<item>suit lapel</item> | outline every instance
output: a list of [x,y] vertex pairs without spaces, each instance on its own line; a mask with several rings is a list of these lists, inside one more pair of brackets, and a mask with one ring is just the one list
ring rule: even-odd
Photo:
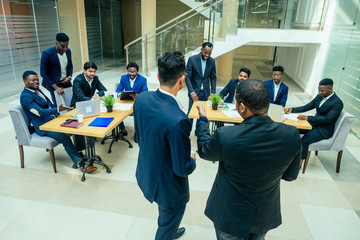
[[53,52],[54,50],[54,62],[55,60],[57,67],[58,65],[58,71],[62,72],[61,71],[61,67],[58,55],[56,51],[56,47],[55,46]]

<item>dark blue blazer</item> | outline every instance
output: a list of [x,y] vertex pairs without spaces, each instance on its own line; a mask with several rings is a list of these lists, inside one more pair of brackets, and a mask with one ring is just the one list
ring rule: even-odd
[[192,173],[196,167],[195,162],[190,156],[191,152],[191,146],[189,137],[191,129],[189,120],[186,115],[179,107],[175,99],[168,95],[164,94],[158,90],[154,92],[144,92],[139,95],[135,101],[134,106],[134,122],[136,135],[139,146],[139,152],[136,173],[137,182],[147,200],[151,202],[156,201],[160,206],[167,207],[177,207],[184,206],[189,200],[189,194],[188,175]]
[[215,61],[213,58],[209,57],[206,63],[206,67],[205,69],[204,76],[202,76],[202,70],[200,53],[189,58],[186,66],[186,70],[185,79],[188,90],[188,94],[190,97],[190,93],[194,92],[198,95],[200,91],[201,85],[203,83],[203,90],[207,99],[210,95],[210,89],[209,80],[211,83],[211,93],[216,93],[216,72]]
[[219,161],[218,171],[206,205],[205,213],[213,222],[215,227],[226,233],[248,239],[250,233],[265,233],[281,224],[280,191],[280,180],[292,181],[297,178],[300,168],[301,141],[298,131],[295,127],[273,121],[267,116],[254,116],[246,119],[239,125],[222,127],[217,129],[213,135],[210,134],[208,121],[203,121],[202,117],[196,130],[198,134],[198,153],[201,158],[212,161]]
[[270,96],[270,103],[276,104],[285,107],[288,95],[288,86],[286,85],[282,82],[280,83],[280,87],[277,95],[275,101],[274,100],[274,84],[273,80],[267,80],[269,81],[265,81],[265,83],[267,86],[269,90]]
[[[54,83],[58,85],[61,77],[61,69],[60,62],[57,55],[56,48],[57,47],[51,47],[43,52],[41,57],[40,70],[40,74],[43,78],[42,82],[42,86],[44,87],[51,92],[55,90],[50,86],[54,84]],[[71,52],[69,48],[68,48],[65,53],[67,57],[68,62],[67,67],[67,76],[72,76],[73,72],[73,66],[71,58]]]
[[292,112],[296,113],[300,113],[308,111],[316,108],[316,116],[308,116],[308,121],[312,126],[313,129],[317,129],[320,133],[324,139],[330,138],[334,134],[335,124],[343,108],[343,103],[339,97],[334,93],[333,97],[332,95],[320,108],[319,105],[323,98],[318,94],[314,99],[304,106],[300,107],[292,108]]
[[229,82],[223,89],[220,93],[220,97],[224,99],[225,96],[227,96],[224,102],[228,103],[232,103],[234,98],[236,88],[239,82],[238,79],[233,79],[229,81]]
[[122,75],[121,78],[120,83],[116,91],[118,94],[122,92],[123,91],[136,91],[138,95],[139,94],[142,92],[148,91],[146,78],[139,74],[138,73],[134,83],[133,88],[131,88],[129,75],[127,73],[126,75]]
[[34,127],[37,134],[41,136],[45,135],[46,131],[39,130],[39,126],[55,118],[58,114],[58,110],[55,106],[46,96],[40,89],[38,90],[46,99],[46,101],[41,97],[35,93],[28,90],[25,87],[20,96],[20,101],[21,105],[25,112],[28,119],[28,124],[32,123]]

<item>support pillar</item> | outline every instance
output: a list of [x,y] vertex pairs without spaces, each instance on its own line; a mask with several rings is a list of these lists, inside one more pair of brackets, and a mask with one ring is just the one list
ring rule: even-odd
[[[142,47],[142,70],[147,76],[152,69],[156,66],[156,40],[155,36],[156,32],[148,35],[143,41],[145,41]],[[155,29],[156,27],[156,0],[141,0],[141,31],[143,35]]]

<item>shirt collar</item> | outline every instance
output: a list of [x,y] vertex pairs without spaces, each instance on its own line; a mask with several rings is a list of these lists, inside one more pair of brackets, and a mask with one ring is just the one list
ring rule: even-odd
[[329,99],[330,97],[334,95],[334,91],[333,93],[325,98],[322,99],[325,100],[325,101]]
[[160,88],[159,87],[159,91],[164,94],[171,96],[177,103],[180,109],[183,110],[184,107],[180,101],[172,94]]
[[137,78],[137,76],[133,79],[132,80],[129,76],[130,81],[135,81]]
[[88,80],[84,73],[83,73],[85,80],[89,83],[90,83],[94,80],[92,79],[89,80],[91,81]]
[[35,93],[35,90],[28,88],[25,87],[25,89],[26,89],[34,93]]
[[276,84],[274,80],[273,79],[273,83],[275,87],[280,87],[281,83],[281,80],[278,85]]

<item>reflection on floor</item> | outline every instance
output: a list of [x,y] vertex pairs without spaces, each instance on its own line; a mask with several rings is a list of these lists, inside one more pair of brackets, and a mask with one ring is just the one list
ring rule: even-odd
[[[101,145],[99,139],[96,144],[96,151],[112,169],[111,175],[100,167],[94,174],[88,174],[85,182],[80,182],[80,171],[71,168],[71,161],[60,145],[55,150],[58,172],[54,175],[48,154],[44,150],[25,147],[25,169],[20,168],[18,148],[8,109],[19,104],[19,94],[0,101],[0,187],[0,239],[12,240],[25,239],[47,240],[80,239],[94,240],[103,239],[124,239],[128,240],[153,239],[157,224],[157,206],[146,201],[136,183],[135,172],[138,150],[136,143],[131,150],[125,142],[114,143],[111,154],[107,153],[108,143]],[[297,240],[317,239],[360,239],[360,141],[351,134],[346,142],[340,174],[335,174],[336,152],[320,152],[318,156],[312,154],[306,173],[300,174],[296,182],[281,182],[281,194],[283,225],[269,232],[266,239],[270,240],[299,239]],[[180,239],[216,239],[212,223],[202,213],[217,170],[217,164],[202,160],[198,156],[197,167],[190,179],[191,198],[181,225],[186,227],[186,234]],[[114,85],[126,71],[124,67],[99,71],[99,77],[110,92],[114,92]],[[295,106],[309,102],[311,98],[289,79],[283,79],[290,88],[288,106]],[[245,63],[253,72],[253,77],[266,80],[271,78],[271,67],[260,60]],[[129,117],[125,122],[129,132],[128,139],[133,142],[133,118]],[[187,111],[187,90],[183,89],[178,95]],[[192,150],[196,152],[196,137],[191,133]],[[158,89],[158,83],[149,83],[149,90]]]

